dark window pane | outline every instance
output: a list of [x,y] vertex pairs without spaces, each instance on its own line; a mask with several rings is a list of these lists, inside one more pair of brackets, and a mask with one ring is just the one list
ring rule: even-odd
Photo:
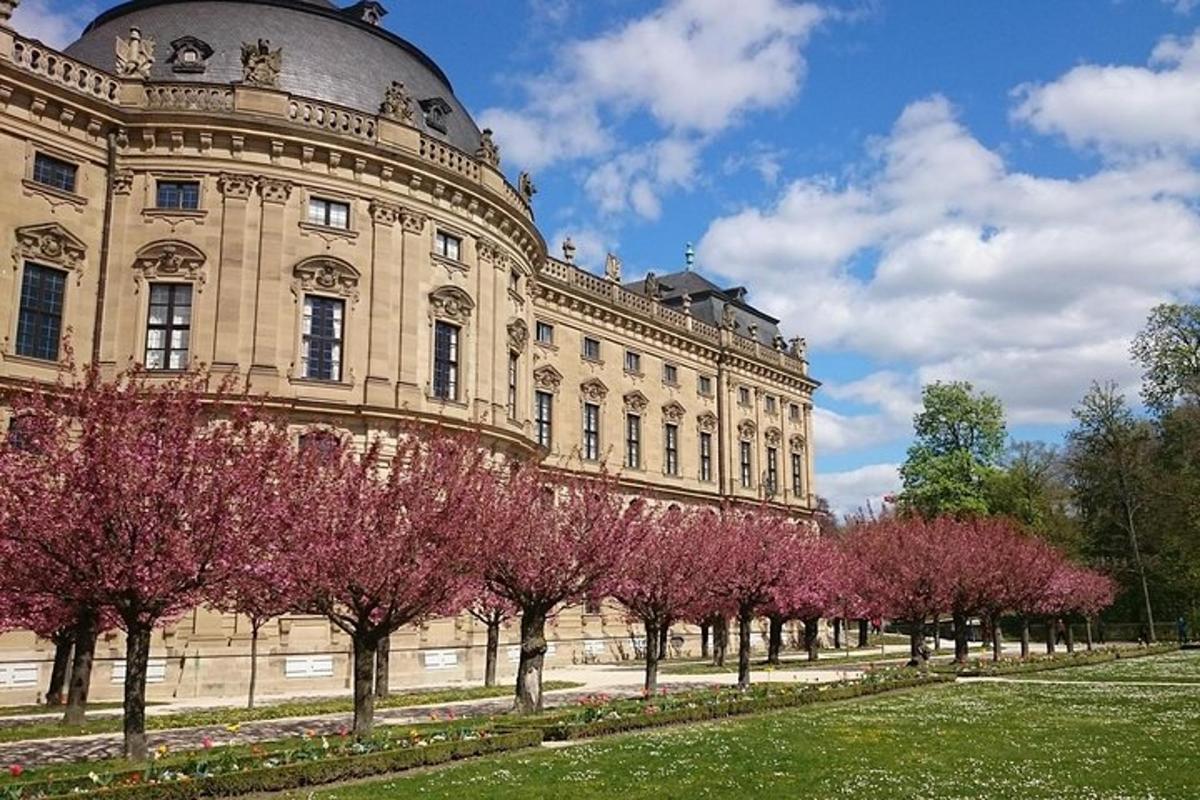
[[35,157],[33,173],[33,181],[69,192],[75,192],[77,168],[78,166],[44,154],[38,153]]
[[145,366],[149,369],[186,369],[188,362],[188,351],[190,343],[190,330],[192,291],[191,284],[151,284],[147,331]]
[[459,327],[440,321],[435,323],[433,395],[443,399],[457,399],[458,373],[458,347]]
[[336,381],[341,380],[343,315],[344,303],[340,300],[315,296],[306,296],[303,329],[303,344],[302,373],[305,378]]
[[184,209],[191,210],[199,208],[199,183],[192,181],[158,181],[157,186],[156,207],[163,209]]
[[17,355],[56,361],[59,353],[66,274],[62,271],[34,264],[26,264],[22,285],[18,322],[16,349]]

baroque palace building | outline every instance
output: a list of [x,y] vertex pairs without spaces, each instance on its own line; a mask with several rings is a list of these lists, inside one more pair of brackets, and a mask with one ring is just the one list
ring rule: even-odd
[[[96,361],[112,373],[136,362],[163,374],[198,365],[239,374],[288,414],[298,438],[327,432],[366,440],[407,419],[480,427],[495,445],[565,470],[615,469],[630,489],[669,501],[764,501],[801,516],[813,513],[811,396],[819,384],[808,375],[803,339],[784,341],[776,320],[749,305],[745,288],[721,288],[687,269],[625,283],[615,255],[598,275],[577,266],[569,239],[554,257],[534,223],[531,176],[508,182],[491,131],[479,131],[440,68],[415,46],[379,26],[386,9],[373,0],[339,9],[326,0],[134,0],[102,13],[62,52],[25,37],[10,26],[17,0],[0,0],[0,238],[12,250],[11,268],[0,270],[0,383],[7,391],[56,378],[69,339],[77,361]],[[249,630],[244,620],[200,610],[155,638],[150,696],[233,696],[244,691]],[[337,689],[348,685],[348,643],[323,619],[291,616],[264,630],[259,685],[267,692]],[[483,674],[483,631],[466,618],[439,620],[392,637],[393,685],[473,680]],[[563,612],[551,627],[550,664],[629,657],[639,644],[620,613]],[[30,700],[45,683],[51,649],[28,633],[0,636],[0,702]],[[120,692],[123,646],[112,633],[99,642],[94,698]]]

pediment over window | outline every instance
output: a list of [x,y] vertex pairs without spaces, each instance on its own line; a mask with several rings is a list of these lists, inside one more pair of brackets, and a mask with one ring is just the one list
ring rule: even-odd
[[163,240],[146,245],[137,251],[133,266],[138,273],[136,277],[138,281],[166,278],[189,280],[203,284],[206,278],[204,267],[206,260],[205,254],[192,244],[183,241],[171,240]]
[[447,285],[439,288],[430,293],[430,306],[432,314],[436,317],[462,324],[469,321],[475,305],[470,296],[463,290],[455,286]]
[[764,436],[765,441],[768,446],[777,447],[782,441],[782,433],[778,428],[773,427],[766,429]]
[[15,230],[16,246],[14,250],[14,266],[19,268],[23,260],[31,260],[56,265],[81,272],[85,262],[86,244],[57,222],[37,225],[22,227]]
[[743,440],[753,440],[756,436],[757,432],[757,428],[754,422],[750,420],[744,420],[738,424],[738,428],[739,438]]
[[608,387],[599,379],[593,378],[585,381],[581,384],[580,391],[585,400],[592,402],[602,402],[608,393]]
[[697,423],[699,430],[706,432],[714,432],[717,427],[717,417],[710,412],[706,412],[699,415],[697,419]]
[[534,383],[536,388],[553,393],[558,391],[563,379],[562,374],[552,366],[545,365],[534,370],[533,375]]
[[805,446],[805,439],[803,435],[797,434],[790,437],[790,446],[792,450],[798,452],[803,450]]
[[674,401],[672,401],[663,406],[662,411],[663,417],[666,422],[673,424],[677,424],[682,421],[686,413],[682,405]]
[[642,392],[635,390],[625,394],[623,398],[625,410],[635,413],[643,413],[648,406],[648,400]]
[[300,261],[293,269],[294,283],[293,291],[298,295],[305,292],[322,292],[334,294],[356,302],[359,294],[360,273],[351,265],[343,260],[327,256],[317,256]]
[[507,326],[507,331],[509,347],[513,350],[519,353],[524,351],[528,340],[528,327],[524,320],[518,318],[510,321]]

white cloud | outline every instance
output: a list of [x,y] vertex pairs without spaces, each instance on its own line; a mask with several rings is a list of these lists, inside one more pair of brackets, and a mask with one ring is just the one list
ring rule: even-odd
[[919,384],[938,378],[966,379],[1002,397],[1014,423],[1062,423],[1094,377],[1134,381],[1126,346],[1152,306],[1196,287],[1195,253],[1200,252],[1200,174],[1188,160],[1160,151],[1156,156],[1110,163],[1090,175],[1064,180],[1014,171],[966,130],[945,98],[935,97],[910,104],[888,135],[872,143],[866,167],[852,180],[817,176],[792,182],[772,207],[751,208],[713,222],[699,245],[700,263],[736,282],[753,282],[758,303],[811,343],[819,351],[848,351],[911,367],[911,377],[885,371],[847,385],[826,387],[827,396],[865,405],[866,414],[819,412],[816,447],[845,451],[895,439],[897,426],[907,434]]
[[54,5],[47,0],[25,0],[17,7],[12,19],[13,28],[23,35],[40,41],[53,47],[60,48],[69,44],[76,39],[83,28],[97,13],[92,3],[70,3]]
[[653,144],[625,151],[609,159],[593,170],[583,184],[588,197],[603,214],[620,214],[630,210],[645,219],[657,219],[661,212],[660,194],[669,189],[690,186],[699,168],[699,148],[695,142],[668,138]]
[[1181,15],[1185,15],[1189,14],[1200,4],[1200,0],[1162,0],[1163,3],[1171,6],[1174,12]]
[[[1045,84],[1025,84],[1014,91],[1021,101],[1013,113],[1015,119],[1027,123],[1041,133],[1062,135],[1075,147],[1095,147],[1114,155],[1126,151],[1197,150],[1200,146],[1200,31],[1189,37],[1164,37],[1154,50],[1148,66],[1108,65],[1080,65],[1056,80]],[[1184,13],[1196,4],[1190,0],[1176,4],[1176,9]]]
[[878,513],[882,506],[884,496],[898,491],[900,484],[898,465],[893,463],[881,463],[862,466],[848,471],[819,473],[816,478],[818,494],[827,499],[833,512],[840,516],[857,513],[860,509],[865,510],[869,504]]

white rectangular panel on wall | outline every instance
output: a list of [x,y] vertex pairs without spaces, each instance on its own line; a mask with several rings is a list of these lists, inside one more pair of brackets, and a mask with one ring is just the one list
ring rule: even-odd
[[288,656],[285,660],[285,678],[292,679],[325,678],[334,676],[332,655],[316,655],[314,656]]
[[584,647],[584,651],[587,656],[594,657],[600,657],[606,654],[607,650],[607,644],[606,640],[600,639],[585,640]]
[[0,664],[0,688],[5,689],[38,686],[39,669],[37,663],[11,663],[9,664]]
[[[166,677],[166,659],[150,659],[147,664],[147,675],[146,680],[148,684],[164,682]],[[124,683],[126,675],[126,660],[114,660],[111,683]]]
[[429,670],[452,669],[458,666],[458,652],[451,650],[437,650],[435,651],[426,651],[423,653],[424,667]]

